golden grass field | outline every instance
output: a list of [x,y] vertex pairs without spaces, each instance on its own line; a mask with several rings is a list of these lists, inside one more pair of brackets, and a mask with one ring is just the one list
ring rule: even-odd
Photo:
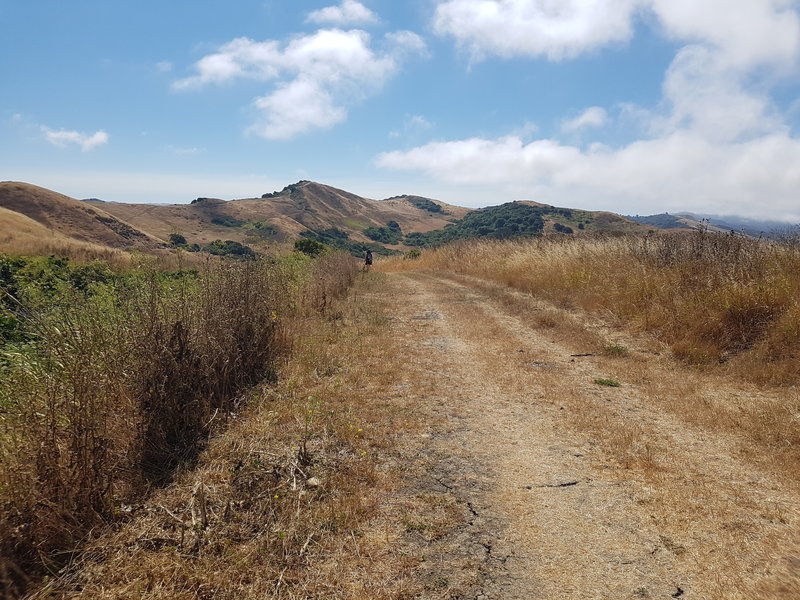
[[321,598],[401,600],[416,598],[687,598],[789,600],[800,594],[797,560],[800,544],[798,352],[800,348],[800,252],[793,241],[767,242],[700,231],[679,235],[566,238],[458,243],[409,258],[380,260],[343,299],[334,294],[339,267],[317,269],[297,301],[307,308],[294,316],[280,342],[293,348],[274,381],[244,391],[227,419],[208,411],[213,433],[205,451],[174,473],[172,480],[135,500],[119,503],[116,527],[100,527],[82,540],[68,566],[33,593],[35,598]]

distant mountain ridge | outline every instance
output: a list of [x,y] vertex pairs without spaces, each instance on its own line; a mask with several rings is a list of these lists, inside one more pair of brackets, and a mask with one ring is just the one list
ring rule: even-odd
[[790,229],[800,227],[800,224],[794,225],[785,222],[773,220],[764,220],[733,216],[724,216],[709,214],[697,214],[686,212],[672,214],[665,213],[643,216],[626,216],[631,220],[663,229],[690,229],[705,228],[715,232],[734,231],[754,237],[775,237]]
[[764,236],[767,237],[772,237],[780,234],[791,228],[800,227],[800,223],[796,224],[792,224],[785,222],[767,219],[757,219],[727,215],[699,214],[685,212],[680,215],[700,220],[704,220],[715,226],[728,230],[738,231],[754,237]]

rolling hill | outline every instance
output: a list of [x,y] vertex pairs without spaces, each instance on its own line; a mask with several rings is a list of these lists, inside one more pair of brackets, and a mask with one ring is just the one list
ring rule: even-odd
[[211,249],[222,240],[257,248],[274,243],[292,242],[303,236],[358,253],[366,247],[383,254],[473,237],[510,237],[519,235],[570,234],[580,235],[585,232],[628,232],[647,231],[650,227],[612,213],[555,207],[530,201],[521,201],[475,210],[413,195],[401,195],[381,200],[368,199],[346,191],[311,181],[299,181],[280,190],[257,197],[229,200],[214,198],[197,198],[188,204],[161,205],[108,202],[95,199],[80,201],[31,184],[12,182],[0,182],[0,207],[24,217],[42,228],[39,234],[57,235],[64,239],[118,249],[161,253],[175,243],[191,250]]
[[395,221],[403,231],[427,231],[440,228],[466,215],[468,209],[414,196],[401,196],[384,200],[367,199],[343,190],[309,181],[300,181],[277,192],[267,193],[260,197],[231,200],[227,201],[215,198],[198,198],[185,205],[128,204],[96,201],[86,202],[139,227],[164,240],[177,233],[185,237],[188,243],[206,244],[217,239],[227,239],[247,244],[256,245],[265,242],[289,241],[301,236],[334,230],[346,234],[348,239],[356,243],[368,243],[372,240],[363,231],[372,227],[381,228]]
[[[164,241],[145,232],[106,211],[50,190],[26,183],[12,182],[0,182],[0,208],[25,217],[44,229],[39,232],[60,241],[69,240],[117,249],[134,250],[149,252],[165,245]],[[29,223],[25,222],[27,227],[4,230],[7,238],[17,236],[29,238],[35,228]],[[3,219],[11,225],[11,215],[6,214]]]

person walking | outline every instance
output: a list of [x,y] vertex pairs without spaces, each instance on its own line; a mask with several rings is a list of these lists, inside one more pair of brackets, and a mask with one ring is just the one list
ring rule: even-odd
[[369,249],[366,250],[365,261],[365,269],[369,269],[373,263],[373,258],[372,251]]

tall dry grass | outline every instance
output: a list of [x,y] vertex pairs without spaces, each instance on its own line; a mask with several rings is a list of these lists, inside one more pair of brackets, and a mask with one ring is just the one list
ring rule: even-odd
[[146,268],[88,296],[77,293],[60,298],[55,305],[30,308],[25,316],[31,341],[6,352],[0,386],[0,597],[17,597],[42,575],[53,573],[71,560],[92,532],[124,516],[126,504],[169,479],[176,467],[191,463],[210,431],[237,409],[242,393],[255,383],[274,377],[276,365],[291,349],[291,330],[285,325],[303,312],[322,310],[354,280],[356,268],[351,258],[333,254],[314,261],[298,255],[252,262],[211,262],[201,273],[183,272],[174,275]]
[[34,593],[31,598],[85,598],[95,600],[118,598],[243,600],[269,598],[375,599],[410,598],[401,582],[408,558],[399,555],[380,517],[389,492],[399,482],[390,462],[398,426],[398,409],[379,389],[391,393],[401,369],[386,341],[382,302],[371,296],[381,284],[379,277],[367,276],[345,298],[329,301],[326,313],[310,312],[292,323],[294,354],[281,368],[278,382],[248,390],[249,399],[225,431],[212,437],[192,470],[182,470],[169,485],[129,507],[132,517],[123,525],[93,539],[73,565]]
[[441,269],[495,281],[544,298],[560,306],[598,312],[625,327],[652,334],[670,346],[676,356],[689,363],[708,366],[723,363],[750,380],[774,384],[793,384],[800,379],[800,245],[793,239],[775,242],[734,235],[696,231],[687,233],[640,236],[571,238],[563,236],[514,241],[475,241],[458,243],[427,251],[415,260],[392,259],[378,265],[385,270]]

